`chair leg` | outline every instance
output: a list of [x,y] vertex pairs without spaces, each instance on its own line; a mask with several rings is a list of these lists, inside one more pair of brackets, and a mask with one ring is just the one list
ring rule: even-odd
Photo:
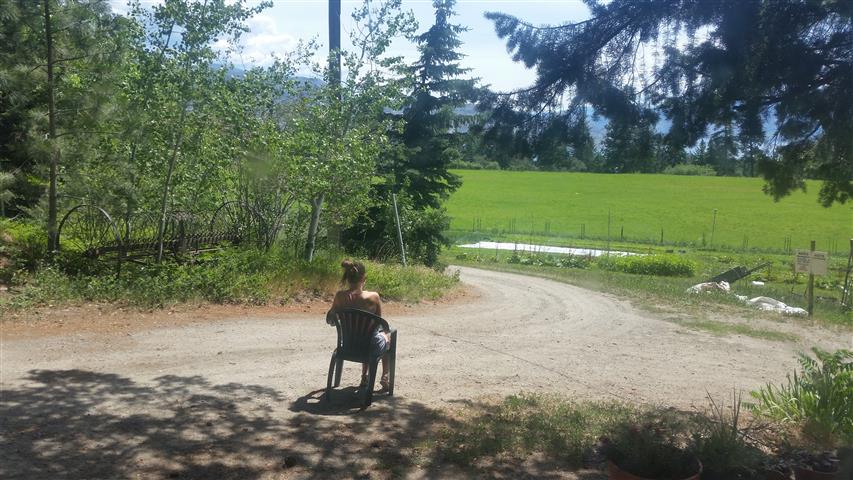
[[343,368],[343,359],[339,359],[337,362],[336,369],[334,385],[335,387],[339,387],[340,386]]
[[389,381],[388,396],[393,395],[394,391],[395,379],[396,353],[397,347],[397,334],[396,330],[392,332],[391,341],[391,345],[388,353],[387,354],[389,357],[388,361],[389,365]]
[[369,366],[369,373],[367,386],[365,395],[364,407],[372,405],[373,392],[375,384],[377,369],[379,363],[381,360],[381,356],[380,358],[371,359]]
[[335,374],[335,368],[337,364],[337,356],[335,351],[332,355],[327,379],[327,385],[326,390],[324,396],[324,400],[329,400],[330,398],[332,387],[333,377]]

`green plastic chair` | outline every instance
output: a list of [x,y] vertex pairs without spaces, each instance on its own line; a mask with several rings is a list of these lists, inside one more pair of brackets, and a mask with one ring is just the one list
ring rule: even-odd
[[388,394],[393,395],[395,379],[395,372],[397,337],[397,330],[390,328],[387,321],[372,313],[357,309],[342,309],[334,312],[334,322],[337,332],[337,344],[331,358],[325,395],[325,400],[329,400],[332,388],[340,385],[344,361],[348,361],[363,364],[368,364],[368,380],[364,405],[368,406],[372,404],[373,391],[378,365],[382,356],[371,356],[370,347],[373,333],[377,327],[390,334],[390,349],[384,354],[389,356],[389,383]]

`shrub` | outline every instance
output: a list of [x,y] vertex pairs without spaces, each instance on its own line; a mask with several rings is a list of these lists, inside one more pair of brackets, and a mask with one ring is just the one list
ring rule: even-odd
[[665,169],[662,173],[669,175],[700,176],[716,176],[717,174],[713,167],[707,165],[687,164],[676,164]]
[[459,282],[458,275],[449,276],[429,268],[417,266],[404,267],[400,265],[383,264],[374,262],[367,262],[368,288],[377,290],[384,299],[399,300],[438,299],[450,288]]
[[598,262],[599,267],[605,270],[617,271],[634,274],[664,276],[684,276],[688,277],[694,275],[697,267],[694,261],[675,255],[633,255],[631,256],[621,256],[599,257]]
[[459,160],[451,162],[448,166],[449,169],[485,170],[499,170],[500,166],[497,162],[484,160],[482,161],[470,161]]
[[511,256],[507,258],[507,263],[536,266],[546,266],[564,268],[571,268],[584,269],[588,268],[590,261],[589,257],[573,255],[558,255],[530,254],[514,252]]
[[0,220],[0,253],[9,256],[18,268],[32,269],[47,256],[47,235],[45,230],[35,223],[15,220]]
[[[10,299],[11,306],[16,308],[69,301],[117,302],[144,307],[159,307],[182,302],[201,301],[225,303],[265,304],[271,302],[285,302],[303,293],[325,297],[336,290],[340,276],[341,252],[323,252],[310,262],[291,257],[279,250],[266,251],[251,249],[232,248],[197,256],[187,263],[166,262],[144,265],[125,263],[120,276],[116,277],[110,265],[96,264],[97,268],[77,269],[70,273],[54,266],[43,267],[31,273],[23,272],[21,292]],[[438,298],[459,280],[423,267],[403,267],[370,262],[368,269],[370,288],[378,290],[387,299],[409,301]],[[64,260],[70,264],[74,259],[70,257]]]
[[787,383],[776,387],[770,384],[750,394],[758,401],[752,408],[755,413],[786,423],[792,423],[801,428],[803,435],[818,444],[830,447],[838,443],[853,444],[853,351],[841,349],[832,354],[813,347],[815,358],[803,353],[799,354],[800,373],[795,372],[787,377]]

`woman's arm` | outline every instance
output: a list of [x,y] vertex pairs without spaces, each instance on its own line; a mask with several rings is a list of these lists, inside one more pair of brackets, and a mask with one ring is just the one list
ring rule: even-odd
[[376,315],[381,317],[382,315],[382,306],[381,299],[380,295],[376,292],[371,292],[373,293],[372,298],[371,298],[375,306],[376,311]]
[[336,317],[335,313],[338,308],[340,308],[341,301],[340,300],[340,295],[336,294],[332,305],[330,309],[326,315],[326,320],[327,324],[331,325],[335,325],[335,321]]

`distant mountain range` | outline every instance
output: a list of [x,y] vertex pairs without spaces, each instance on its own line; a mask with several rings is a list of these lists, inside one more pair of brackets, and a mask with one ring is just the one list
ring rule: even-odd
[[[591,107],[587,109],[587,121],[591,135],[597,147],[602,142],[606,134],[606,129],[609,121],[604,117],[599,115],[595,115]],[[461,107],[454,109],[456,114],[462,116],[472,116],[478,113],[477,106],[471,102]],[[296,75],[295,80],[300,83],[305,83],[314,87],[318,87],[323,85],[323,80],[316,77],[301,75]],[[768,117],[763,120],[763,124],[766,138],[769,138],[776,129],[776,123],[774,118]],[[657,122],[655,130],[659,133],[665,133],[671,128],[671,121],[660,115],[661,119]],[[238,67],[232,67],[229,71],[228,75],[233,77],[242,78],[245,74],[245,69]],[[399,110],[386,109],[386,113],[402,114]],[[458,129],[463,133],[468,131],[467,126],[463,126]],[[708,132],[708,137],[714,132]]]

